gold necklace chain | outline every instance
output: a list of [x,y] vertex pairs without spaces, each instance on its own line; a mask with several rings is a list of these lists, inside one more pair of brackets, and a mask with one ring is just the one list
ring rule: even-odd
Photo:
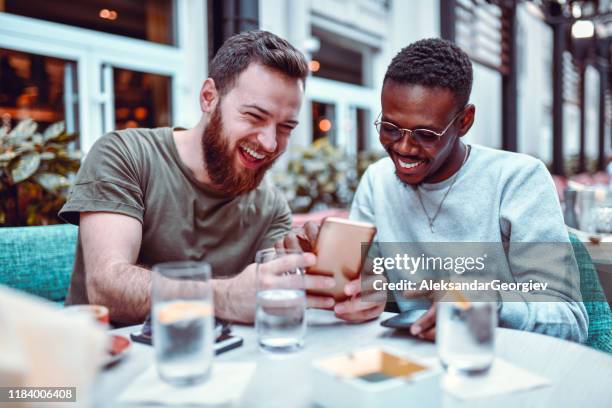
[[428,220],[429,226],[432,234],[434,232],[433,225],[441,209],[446,198],[454,185],[457,178],[460,170],[463,166],[467,160],[471,147],[470,145],[466,145],[466,153],[460,168],[454,176],[452,181],[449,187],[445,193],[433,217],[430,217],[424,205],[420,192],[418,184],[415,188],[419,201],[424,212]]

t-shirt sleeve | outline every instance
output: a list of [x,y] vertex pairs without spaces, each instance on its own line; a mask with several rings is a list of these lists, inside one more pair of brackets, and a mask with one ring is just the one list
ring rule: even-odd
[[129,146],[120,134],[112,132],[104,136],[97,141],[87,155],[77,175],[68,200],[59,213],[60,217],[70,223],[78,225],[80,212],[110,212],[134,217],[142,223],[144,211],[144,200],[140,177],[141,171],[139,164]]
[[286,200],[278,190],[275,199],[275,207],[274,216],[262,242],[259,249],[264,249],[272,247],[274,243],[291,231],[292,221],[292,214],[289,206]]

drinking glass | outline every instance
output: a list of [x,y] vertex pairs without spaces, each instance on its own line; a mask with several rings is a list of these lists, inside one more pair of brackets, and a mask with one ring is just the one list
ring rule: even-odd
[[488,371],[494,359],[494,335],[497,324],[497,305],[493,302],[467,302],[441,301],[437,305],[436,340],[438,353],[441,363],[449,373],[469,375],[484,373]]
[[268,249],[257,252],[256,256],[257,270],[257,295],[255,323],[259,345],[263,350],[275,352],[290,352],[303,348],[306,328],[305,310],[306,306],[305,281],[304,270],[295,266],[302,255],[301,251],[295,250]]
[[214,351],[213,347],[215,339],[214,326],[214,307],[211,283],[211,269],[208,263],[187,261],[157,264],[153,267],[152,278],[152,298],[153,345],[155,352],[157,370],[162,380],[173,385],[190,385],[204,381],[210,373]]

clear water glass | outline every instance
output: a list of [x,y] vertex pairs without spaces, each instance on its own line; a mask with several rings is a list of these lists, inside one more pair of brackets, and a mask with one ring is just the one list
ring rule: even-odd
[[495,329],[497,325],[497,306],[495,302],[460,302],[445,301],[437,303],[436,341],[438,353],[441,363],[448,372],[453,374],[472,375],[482,374],[488,371],[494,359],[494,347]]
[[161,379],[170,384],[179,386],[197,384],[207,379],[211,370],[214,353],[214,308],[210,265],[204,262],[185,261],[158,264],[153,267],[152,276],[152,307],[153,343],[157,370]]
[[304,270],[293,266],[297,264],[297,259],[302,256],[301,252],[295,250],[267,249],[258,252],[256,256],[257,270],[257,295],[255,324],[259,345],[264,350],[274,352],[291,352],[303,348],[306,329],[306,321],[305,314],[306,304],[305,281]]

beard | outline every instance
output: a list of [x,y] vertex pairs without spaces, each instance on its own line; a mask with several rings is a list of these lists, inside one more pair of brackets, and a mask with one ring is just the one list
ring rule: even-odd
[[236,142],[234,147],[229,145],[229,136],[225,133],[222,117],[220,110],[220,106],[217,106],[211,116],[202,136],[202,144],[205,166],[209,177],[215,189],[232,196],[237,196],[257,188],[264,176],[266,172],[274,163],[276,159],[270,161],[255,169],[242,168],[238,170],[235,165],[235,158],[240,140]]

